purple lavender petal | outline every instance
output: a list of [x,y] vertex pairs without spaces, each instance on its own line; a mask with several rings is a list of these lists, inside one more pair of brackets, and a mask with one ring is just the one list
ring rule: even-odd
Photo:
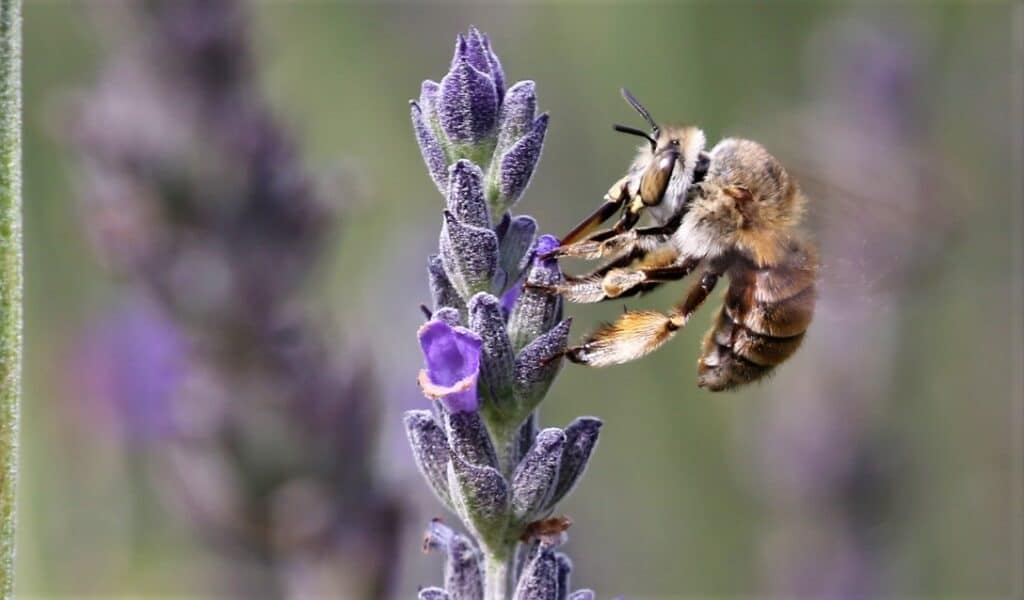
[[476,144],[486,139],[493,131],[497,121],[498,99],[494,82],[489,75],[474,68],[465,57],[458,57],[453,65],[451,70],[441,81],[438,115],[442,130],[451,142],[462,144]]
[[533,175],[542,150],[548,122],[548,114],[543,114],[534,121],[529,132],[515,143],[500,159],[500,175],[498,183],[499,197],[499,206],[509,207],[515,204],[528,185]]
[[418,335],[425,360],[425,367],[420,373],[419,382],[424,394],[429,398],[438,400],[451,412],[475,411],[478,407],[477,392],[477,381],[479,373],[482,340],[469,330],[461,327],[453,327],[443,321],[431,320],[420,328]]

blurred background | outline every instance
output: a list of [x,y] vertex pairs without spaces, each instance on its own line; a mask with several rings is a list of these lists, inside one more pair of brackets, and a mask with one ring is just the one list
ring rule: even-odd
[[[1009,3],[904,3],[854,8],[842,3],[508,3],[491,5],[297,2],[28,2],[25,7],[26,369],[17,588],[23,597],[142,595],[273,597],[413,597],[418,586],[441,582],[440,558],[421,554],[421,528],[443,510],[416,474],[400,423],[401,410],[427,405],[414,384],[421,361],[414,334],[427,291],[424,257],[436,246],[441,200],[427,174],[411,130],[407,100],[418,95],[421,80],[444,75],[456,34],[472,24],[489,33],[510,80],[533,79],[551,124],[538,174],[516,210],[536,216],[544,233],[563,234],[596,204],[629,163],[635,141],[612,133],[611,122],[639,123],[617,91],[628,85],[658,119],[699,123],[712,141],[731,134],[759,140],[797,173],[813,202],[808,224],[823,253],[821,300],[805,346],[771,381],[732,394],[712,395],[695,386],[699,341],[717,306],[710,301],[674,343],[644,361],[597,372],[567,366],[543,407],[542,422],[562,426],[579,413],[599,416],[607,422],[590,471],[567,502],[576,587],[593,587],[601,597],[1006,597],[1022,594],[1022,464],[1021,65],[1024,13]],[[575,337],[622,310],[622,303],[572,308]],[[667,308],[686,288],[677,285],[628,303],[630,307]]]

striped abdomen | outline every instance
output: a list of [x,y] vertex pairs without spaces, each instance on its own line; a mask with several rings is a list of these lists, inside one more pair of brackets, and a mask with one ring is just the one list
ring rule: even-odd
[[780,264],[765,268],[757,268],[745,260],[728,270],[730,285],[725,295],[725,300],[711,329],[705,337],[702,356],[698,363],[699,385],[713,391],[727,390],[759,379],[788,358],[797,350],[811,321],[814,309],[817,262],[812,250],[800,243],[794,241]]

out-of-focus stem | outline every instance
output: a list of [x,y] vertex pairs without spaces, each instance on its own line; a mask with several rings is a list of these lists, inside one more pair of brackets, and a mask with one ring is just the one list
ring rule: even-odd
[[4,598],[12,598],[14,586],[14,554],[16,515],[15,499],[18,468],[18,443],[22,350],[22,286],[21,150],[21,0],[0,0],[0,594]]
[[507,600],[511,595],[509,591],[509,574],[511,570],[511,562],[514,558],[513,549],[509,549],[502,554],[494,553],[490,551],[485,553],[485,600]]

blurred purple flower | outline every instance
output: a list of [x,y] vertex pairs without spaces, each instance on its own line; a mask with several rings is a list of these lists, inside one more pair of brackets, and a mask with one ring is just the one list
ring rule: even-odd
[[424,394],[429,398],[440,401],[449,412],[472,412],[478,409],[477,385],[479,376],[482,341],[478,335],[462,327],[453,327],[442,321],[431,320],[419,329],[418,335],[425,360],[426,368],[420,371],[419,382]]
[[177,432],[172,404],[187,373],[186,344],[177,327],[157,308],[140,302],[122,306],[89,327],[84,334],[74,357],[72,378],[82,396],[95,407],[102,407],[98,414],[108,414],[121,430],[125,438],[142,442],[166,438]]

